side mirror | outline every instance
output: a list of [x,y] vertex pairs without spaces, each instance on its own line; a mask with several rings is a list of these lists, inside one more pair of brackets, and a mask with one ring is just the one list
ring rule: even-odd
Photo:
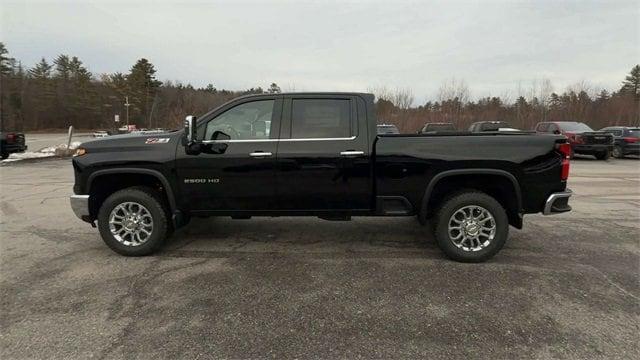
[[227,134],[221,131],[217,130],[212,134],[212,139],[210,140],[222,141],[226,141],[231,139],[231,137]]
[[556,134],[560,134],[562,133],[558,130],[554,130],[553,133]]
[[185,117],[184,127],[187,139],[187,144],[191,144],[195,143],[196,139],[196,117],[192,115],[190,115]]

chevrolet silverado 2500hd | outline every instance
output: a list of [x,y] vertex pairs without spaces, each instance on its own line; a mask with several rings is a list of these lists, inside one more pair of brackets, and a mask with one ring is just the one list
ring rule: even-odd
[[417,216],[421,223],[432,221],[437,244],[450,258],[460,261],[477,262],[489,259],[502,248],[508,236],[509,225],[521,229],[524,214],[536,213],[551,214],[569,211],[568,200],[572,193],[566,188],[571,150],[564,135],[509,132],[451,132],[403,135],[377,135],[373,95],[357,93],[295,93],[254,95],[237,98],[197,118],[188,115],[184,129],[163,134],[114,136],[83,143],[73,160],[75,179],[71,205],[77,217],[98,227],[103,240],[113,250],[124,255],[146,255],[158,250],[173,230],[187,223],[190,217],[223,216],[246,218],[253,216],[315,216],[329,220],[349,220],[353,216]]

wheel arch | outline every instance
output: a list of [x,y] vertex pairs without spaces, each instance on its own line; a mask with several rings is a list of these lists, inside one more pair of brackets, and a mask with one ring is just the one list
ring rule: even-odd
[[161,184],[171,214],[175,213],[177,209],[176,201],[172,186],[166,177],[158,170],[141,168],[114,168],[110,169],[104,169],[93,172],[89,177],[87,183],[87,193],[91,194],[95,192],[94,185],[106,176],[121,175],[125,176],[130,175],[145,176],[153,178]]
[[[432,212],[432,208],[438,206],[443,197],[437,198],[433,198],[434,190],[437,190],[442,180],[449,178],[456,178],[458,182],[467,184],[462,187],[469,187],[478,190],[487,192],[489,185],[472,181],[472,176],[482,176],[503,179],[505,184],[510,184],[510,188],[503,191],[508,191],[504,196],[500,196],[497,199],[505,208],[509,217],[509,223],[517,228],[522,228],[522,208],[523,210],[521,188],[519,182],[513,174],[505,170],[485,168],[472,168],[468,169],[461,169],[449,170],[438,173],[431,179],[427,185],[421,202],[421,206],[419,210],[418,219],[424,225]],[[515,195],[515,201],[510,202],[508,192]],[[497,196],[489,192],[489,195]]]

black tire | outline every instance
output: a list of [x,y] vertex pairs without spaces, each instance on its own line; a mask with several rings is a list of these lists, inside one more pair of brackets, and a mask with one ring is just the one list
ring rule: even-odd
[[[474,263],[483,262],[491,258],[502,249],[508,236],[509,225],[507,215],[505,210],[499,202],[492,197],[482,192],[474,190],[465,190],[452,195],[443,202],[435,218],[435,239],[440,249],[450,258],[456,261]],[[494,237],[480,249],[475,251],[469,250],[465,250],[457,246],[449,235],[449,224],[450,220],[455,213],[468,206],[477,206],[482,208],[488,212],[493,218],[493,223],[495,227]]]
[[7,159],[9,157],[9,153],[3,152],[0,155],[2,160]]
[[608,160],[610,156],[610,152],[609,150],[605,150],[605,151],[595,154],[596,159],[601,160]]
[[[104,201],[99,210],[98,217],[98,225],[99,231],[103,240],[109,248],[118,253],[125,256],[142,256],[150,254],[156,251],[164,244],[165,240],[169,233],[170,229],[166,210],[158,193],[151,188],[143,187],[134,187],[121,190],[112,194]],[[117,240],[115,236],[110,232],[109,219],[110,215],[113,209],[124,202],[133,202],[144,206],[149,213],[153,222],[153,227],[150,235],[146,238],[142,244],[134,246],[125,244]]]
[[618,158],[624,158],[624,156],[623,151],[621,147],[616,145],[613,150],[612,155],[613,157]]

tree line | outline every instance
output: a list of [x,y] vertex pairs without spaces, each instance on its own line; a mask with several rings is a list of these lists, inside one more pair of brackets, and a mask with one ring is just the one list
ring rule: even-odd
[[[186,114],[201,114],[239,95],[282,92],[275,82],[266,89],[259,87],[242,90],[218,89],[212,84],[199,88],[170,81],[161,82],[157,79],[155,66],[144,58],[138,60],[127,73],[93,75],[78,57],[63,54],[49,61],[43,58],[36,64],[26,70],[19,61],[11,57],[4,44],[0,43],[0,119],[3,129],[30,130],[61,129],[71,125],[79,129],[111,129],[115,127],[114,115],[119,115],[119,125],[134,124],[139,128],[180,127]],[[538,121],[583,121],[595,128],[619,124],[640,126],[640,65],[636,65],[622,82],[620,88],[611,92],[603,89],[596,93],[584,82],[561,93],[555,93],[549,79],[536,84],[524,95],[519,95],[512,102],[509,96],[483,98],[471,100],[469,89],[463,81],[451,80],[441,85],[437,99],[414,106],[414,97],[410,88],[391,91],[381,88],[371,90],[376,96],[379,122],[396,124],[402,132],[415,132],[426,122],[453,122],[460,130],[477,121],[500,120],[509,121],[514,128],[531,129]]]

